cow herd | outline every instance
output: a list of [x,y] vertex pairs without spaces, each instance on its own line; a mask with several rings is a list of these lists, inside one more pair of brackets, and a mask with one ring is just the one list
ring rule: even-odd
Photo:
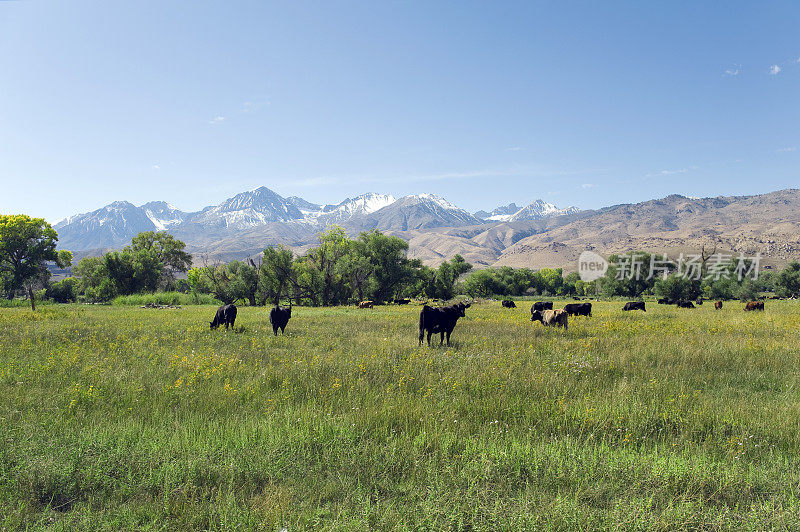
[[[419,345],[421,346],[427,333],[427,345],[431,346],[431,335],[440,334],[440,345],[446,344],[450,346],[450,337],[459,318],[464,317],[466,309],[470,307],[470,303],[460,302],[449,306],[436,307],[424,304],[419,317]],[[531,308],[531,322],[538,321],[545,326],[563,327],[567,331],[569,316],[592,316],[592,303],[588,302],[565,304],[563,309],[553,309],[553,302],[536,301]],[[210,329],[215,329],[224,324],[226,329],[233,328],[237,313],[237,307],[231,303],[219,307],[213,320],[210,324]],[[276,337],[279,329],[283,335],[292,312],[291,301],[289,307],[281,307],[277,305],[270,311],[269,319]],[[693,301],[659,299],[658,304],[674,304],[679,308],[695,308]],[[622,311],[640,310],[646,312],[645,302],[641,301],[625,302]],[[750,301],[744,307],[744,311],[764,311],[764,301]],[[516,308],[515,301],[506,299],[501,302],[502,308]],[[358,308],[373,308],[375,302],[369,300],[358,303]],[[395,299],[394,303],[402,305],[410,303],[409,299]],[[715,301],[714,306],[715,310],[722,310],[723,301]],[[698,299],[697,304],[702,306],[702,299]]]

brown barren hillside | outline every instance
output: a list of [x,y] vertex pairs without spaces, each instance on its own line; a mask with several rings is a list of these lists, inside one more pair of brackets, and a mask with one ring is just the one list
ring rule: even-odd
[[800,256],[800,190],[792,189],[754,196],[702,198],[690,198],[676,195],[636,204],[617,205],[596,211],[579,219],[524,238],[503,250],[496,264],[520,267],[562,266],[573,270],[580,251],[590,249],[605,255],[635,250],[642,250],[673,255],[697,252],[704,244],[707,248],[716,244],[718,251],[727,253],[762,254],[765,264],[781,265]]

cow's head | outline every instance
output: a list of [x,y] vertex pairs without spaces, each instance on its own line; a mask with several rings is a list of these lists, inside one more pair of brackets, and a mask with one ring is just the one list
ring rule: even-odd
[[218,325],[215,319],[215,321],[210,322],[210,329],[216,329]]
[[531,321],[543,321],[543,312],[540,310],[536,310],[531,312]]

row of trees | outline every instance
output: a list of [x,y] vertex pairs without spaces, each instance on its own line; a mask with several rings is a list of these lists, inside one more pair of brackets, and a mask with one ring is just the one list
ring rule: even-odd
[[710,264],[713,254],[702,251],[695,276],[687,276],[679,264],[656,260],[649,253],[638,253],[635,272],[623,257],[612,256],[606,275],[592,282],[583,282],[576,272],[564,275],[562,269],[490,268],[476,271],[459,255],[433,269],[407,257],[408,242],[373,230],[351,239],[336,225],[319,236],[318,245],[299,256],[280,246],[265,249],[257,259],[194,267],[183,242],[164,232],[143,232],[133,238],[129,247],[100,256],[83,258],[73,269],[73,277],[51,284],[48,262],[62,268],[71,265],[71,253],[56,250],[57,234],[46,221],[22,215],[0,215],[0,294],[9,299],[20,292],[27,295],[35,309],[35,290],[46,287],[46,296],[60,303],[81,300],[96,302],[108,301],[117,296],[171,290],[211,295],[224,302],[244,301],[252,305],[278,304],[291,298],[298,304],[321,306],[346,304],[368,299],[381,303],[395,298],[416,297],[450,299],[458,293],[479,297],[522,295],[562,296],[581,295],[621,296],[631,298],[652,295],[673,299],[753,299],[763,292],[773,292],[784,297],[800,295],[800,263],[794,261],[779,273],[768,271],[757,276],[741,276],[741,269],[753,272],[753,263]]
[[122,251],[113,251],[98,257],[88,257],[81,259],[73,269],[73,276],[48,287],[47,296],[58,302],[67,302],[74,301],[81,297],[88,302],[97,302],[110,301],[113,297],[142,293],[150,293],[160,290],[174,290],[185,286],[185,281],[176,279],[179,274],[187,272],[192,262],[192,256],[185,251],[185,244],[168,233],[151,231],[138,234]]
[[[536,271],[524,268],[501,267],[478,270],[467,276],[458,290],[474,297],[533,295],[546,296],[590,296],[640,298],[645,295],[653,295],[674,300],[703,298],[710,299],[734,299],[749,300],[757,298],[761,293],[770,292],[782,297],[800,296],[800,263],[794,261],[778,273],[770,271],[761,272],[756,278],[752,274],[756,266],[749,259],[742,262],[732,261],[724,265],[712,264],[709,260],[709,255],[702,254],[694,272],[690,275],[676,263],[657,260],[648,253],[635,253],[637,260],[635,271],[621,257],[614,255],[609,258],[610,266],[603,276],[595,281],[583,282],[575,271],[564,276],[560,268],[554,269],[546,268]],[[743,276],[737,268],[750,273]],[[625,268],[630,271],[619,271]]]
[[253,305],[278,304],[282,300],[293,299],[296,303],[317,306],[339,305],[369,299],[380,303],[402,297],[421,297],[449,299],[455,295],[457,278],[472,268],[460,255],[434,269],[423,265],[420,261],[407,258],[408,243],[400,238],[386,235],[376,230],[361,233],[356,239],[349,238],[341,228],[335,226],[320,234],[318,245],[308,250],[305,254],[295,257],[291,251],[280,246],[265,249],[258,261],[252,259],[193,268],[188,271],[188,282],[192,293],[210,293],[223,302],[246,301]]

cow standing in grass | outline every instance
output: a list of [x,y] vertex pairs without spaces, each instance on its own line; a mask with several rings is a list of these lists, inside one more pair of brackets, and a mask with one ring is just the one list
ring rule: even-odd
[[270,311],[269,319],[273,329],[274,335],[277,336],[278,329],[280,329],[282,334],[285,334],[285,328],[291,316],[291,300],[288,308],[281,307],[277,305]]
[[646,312],[645,303],[646,302],[626,302],[622,310],[625,311],[641,310]]
[[470,304],[459,303],[448,307],[436,308],[425,305],[421,311],[419,321],[419,344],[421,347],[426,331],[427,333],[427,343],[430,347],[431,335],[436,333],[440,333],[440,346],[443,344],[446,336],[447,346],[450,346],[450,336],[456,324],[457,320],[461,317],[465,317],[465,310],[470,307]]
[[362,301],[358,304],[358,308],[361,309],[372,309],[375,303],[371,300],[366,300],[368,301]]
[[562,326],[566,332],[568,328],[568,313],[563,309],[559,309],[555,310],[546,310],[534,311],[532,312],[531,321],[539,321],[546,326]]
[[751,301],[746,303],[744,310],[747,311],[756,311],[758,310],[763,311],[764,309],[764,302],[762,301]]
[[533,313],[535,311],[552,310],[553,308],[553,302],[543,302],[539,301],[534,303],[531,308],[531,312]]
[[224,324],[227,331],[229,326],[233,328],[237,313],[237,307],[232,304],[228,304],[219,307],[217,311],[214,319],[210,324],[210,328],[213,330]]
[[513,300],[503,300],[501,303],[502,307],[505,308],[516,308],[516,306]]
[[687,308],[691,309],[695,308],[694,304],[691,301],[687,300],[681,300],[677,301],[676,306],[678,308]]
[[723,307],[723,303],[721,300],[715,302],[714,305],[715,310],[721,310]]
[[570,304],[565,304],[564,309],[569,315],[580,316],[586,316],[591,317],[592,307],[592,303],[574,303]]

